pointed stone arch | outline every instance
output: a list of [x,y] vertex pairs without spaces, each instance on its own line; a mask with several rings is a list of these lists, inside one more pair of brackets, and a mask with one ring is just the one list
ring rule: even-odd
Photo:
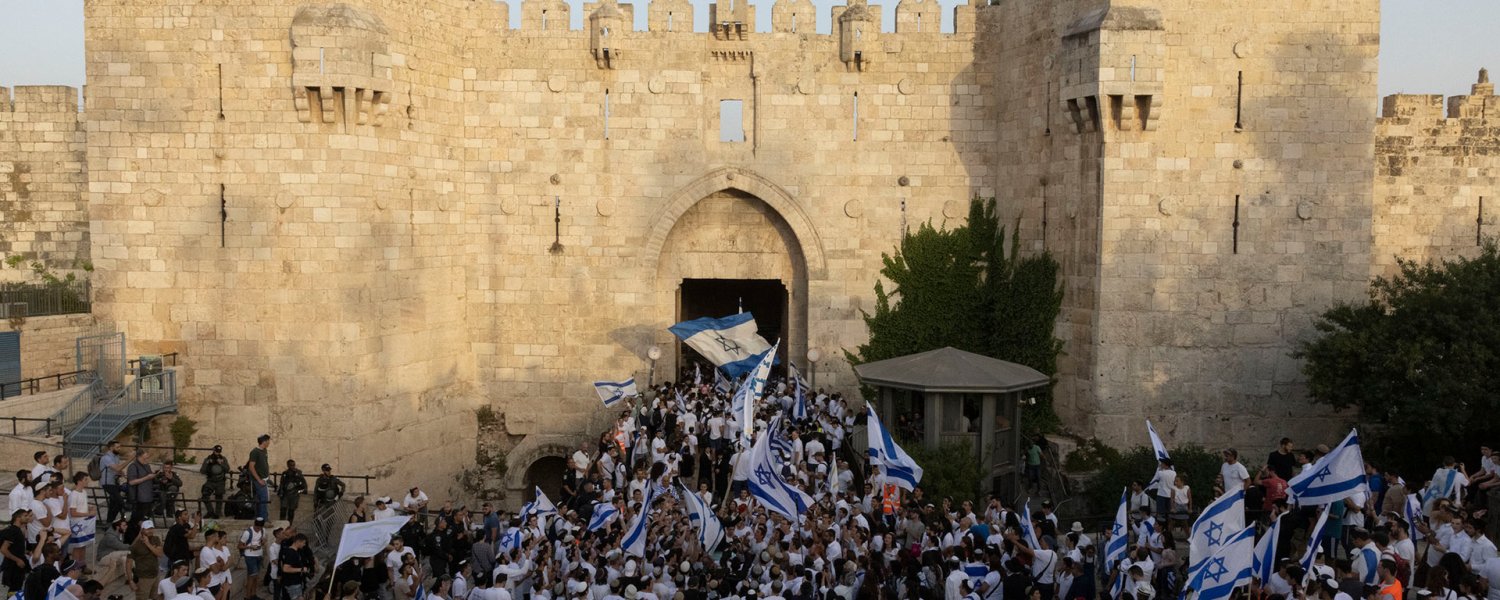
[[664,245],[677,221],[697,203],[715,193],[726,190],[737,190],[755,196],[776,212],[792,231],[806,264],[808,280],[820,280],[826,277],[826,265],[823,245],[812,220],[799,202],[785,189],[759,174],[736,167],[725,167],[710,172],[676,191],[653,217],[643,253],[646,266],[654,270],[659,263]]

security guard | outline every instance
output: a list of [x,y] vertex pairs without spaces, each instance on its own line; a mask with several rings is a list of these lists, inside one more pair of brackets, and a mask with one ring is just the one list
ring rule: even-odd
[[322,464],[321,473],[316,480],[314,489],[315,497],[315,509],[319,509],[337,502],[345,493],[345,483],[332,474],[330,464]]
[[212,452],[205,460],[200,471],[206,476],[206,480],[201,489],[201,495],[205,502],[206,518],[213,519],[222,518],[224,500],[227,488],[227,479],[231,470],[228,460],[222,453],[222,445],[215,445]]

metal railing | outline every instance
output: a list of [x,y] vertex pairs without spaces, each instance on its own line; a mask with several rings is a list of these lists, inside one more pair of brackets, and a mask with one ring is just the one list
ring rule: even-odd
[[21,318],[71,314],[85,314],[91,312],[90,286],[87,280],[70,284],[0,283],[0,313],[7,318]]
[[[54,428],[54,418],[40,418],[18,417],[10,416],[8,417],[0,417],[0,421],[9,421],[11,425],[11,435],[16,436],[23,435],[18,423],[23,422],[39,422],[44,423],[44,428],[40,431],[50,437],[54,431],[60,431],[60,429]],[[33,430],[28,428],[24,433],[31,434]]]
[[[30,395],[46,391],[56,391],[81,382],[81,380],[90,377],[90,371],[75,370],[71,372],[54,374],[11,382],[0,382],[0,399],[23,395]],[[44,389],[44,384],[49,382],[52,384],[50,390]]]
[[58,425],[60,430],[64,435],[92,413],[96,407],[108,399],[109,393],[102,380],[95,377],[89,380],[84,388],[78,391],[52,418]]
[[70,456],[86,461],[92,458],[99,450],[99,445],[111,439],[135,420],[175,410],[177,404],[175,380],[175,370],[168,369],[160,373],[135,378],[120,393],[110,394],[105,390],[101,380],[96,380],[58,414],[63,425],[64,447]]
[[[166,353],[160,356],[164,367],[174,367],[178,366],[179,352]],[[127,361],[127,372],[134,374],[139,374],[139,363],[143,362],[138,358],[136,359],[131,359]]]

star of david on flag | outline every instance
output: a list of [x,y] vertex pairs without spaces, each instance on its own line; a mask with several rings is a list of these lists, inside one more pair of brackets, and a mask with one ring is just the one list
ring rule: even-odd
[[746,312],[716,319],[707,317],[681,322],[670,327],[669,331],[718,367],[731,377],[737,378],[754,368],[771,344],[759,335],[755,319],[751,313]]
[[1340,444],[1311,467],[1288,482],[1288,501],[1300,506],[1324,505],[1369,491],[1365,478],[1364,463],[1356,430],[1352,430]]
[[1240,489],[1223,495],[1208,506],[1191,527],[1189,539],[1189,560],[1188,581],[1192,581],[1209,558],[1226,543],[1226,532],[1238,532],[1245,528],[1244,511],[1244,490]]

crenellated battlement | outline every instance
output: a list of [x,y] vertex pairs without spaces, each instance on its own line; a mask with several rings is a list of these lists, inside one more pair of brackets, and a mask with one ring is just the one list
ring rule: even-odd
[[1500,118],[1500,98],[1495,95],[1494,83],[1490,82],[1487,69],[1481,69],[1469,95],[1459,95],[1446,98],[1439,94],[1395,94],[1384,97],[1381,116],[1382,122],[1393,119],[1417,122],[1439,120],[1488,119]]
[[[748,39],[785,34],[820,37],[838,37],[840,19],[855,6],[857,14],[867,12],[877,34],[885,36],[897,35],[899,39],[915,36],[968,39],[975,33],[978,12],[991,5],[985,0],[977,0],[953,6],[946,14],[938,0],[904,0],[895,7],[895,17],[888,28],[884,8],[859,2],[824,7],[822,14],[810,0],[780,0],[771,7],[769,22],[758,18],[756,6],[743,0],[709,3],[705,18],[699,19],[689,0],[656,0],[645,6],[623,3],[610,3],[610,10],[622,13],[625,27],[619,34],[640,39],[662,34],[689,35],[728,39],[727,31],[734,30],[733,39]],[[586,2],[581,7],[582,19],[574,26],[571,5],[561,0],[527,0],[521,2],[517,21],[510,20],[511,8],[508,2],[495,2],[481,10],[489,14],[480,18],[480,29],[510,34],[531,35],[589,31],[591,18],[606,2]],[[644,29],[635,29],[635,13],[645,10]],[[828,19],[829,31],[819,32],[817,26],[820,15]],[[951,24],[950,30],[944,33],[944,21]]]
[[55,114],[62,113],[79,114],[81,105],[78,88],[70,86],[37,86],[24,85],[11,88],[0,87],[0,111],[8,112],[41,113]]

